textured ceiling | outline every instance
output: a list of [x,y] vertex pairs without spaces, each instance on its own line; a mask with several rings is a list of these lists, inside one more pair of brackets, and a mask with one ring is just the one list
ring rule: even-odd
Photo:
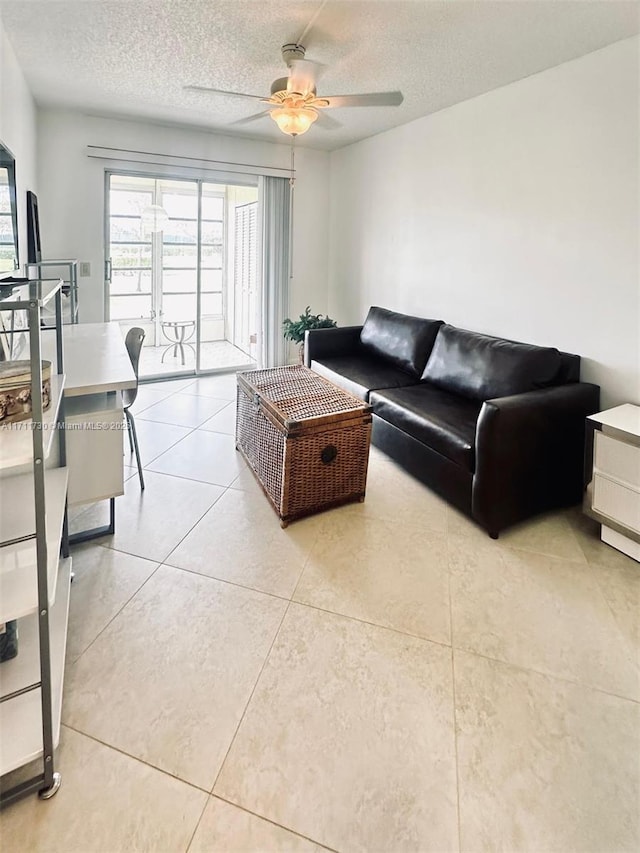
[[128,116],[211,129],[248,137],[288,142],[268,117],[247,126],[229,127],[231,123],[260,110],[264,105],[247,99],[183,91],[183,85],[194,84],[267,96],[272,80],[287,73],[279,53],[282,43],[298,40],[318,11],[317,19],[303,40],[308,57],[326,66],[318,87],[319,95],[401,89],[405,102],[397,108],[349,108],[330,110],[344,127],[328,131],[316,125],[298,142],[317,148],[334,149],[391,128],[623,39],[638,32],[640,3],[614,0],[475,0],[327,0],[179,0],[0,0],[1,21],[39,105],[67,107],[93,114]]

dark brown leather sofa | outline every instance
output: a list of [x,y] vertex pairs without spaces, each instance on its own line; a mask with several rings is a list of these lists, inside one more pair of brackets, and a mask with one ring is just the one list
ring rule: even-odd
[[580,357],[551,348],[529,345],[460,329],[437,320],[422,319],[372,306],[363,325],[306,332],[304,364],[373,407],[373,443],[420,480],[479,523],[495,539],[502,529],[540,512],[581,502],[584,483],[585,417],[599,410],[599,386],[580,381]]

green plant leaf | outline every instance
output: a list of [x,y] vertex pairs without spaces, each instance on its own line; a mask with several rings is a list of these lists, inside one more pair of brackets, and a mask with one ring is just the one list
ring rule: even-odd
[[307,306],[303,314],[296,320],[292,320],[288,318],[283,321],[283,330],[285,339],[298,343],[303,343],[306,330],[324,328],[332,328],[338,326],[335,320],[321,314],[312,314],[309,306]]

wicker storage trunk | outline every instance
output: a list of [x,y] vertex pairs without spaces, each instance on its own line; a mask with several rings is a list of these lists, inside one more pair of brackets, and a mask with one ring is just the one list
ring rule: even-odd
[[261,484],[279,516],[283,527],[291,520],[347,502],[364,499],[365,493],[371,425],[370,407],[302,365],[238,373],[236,444]]

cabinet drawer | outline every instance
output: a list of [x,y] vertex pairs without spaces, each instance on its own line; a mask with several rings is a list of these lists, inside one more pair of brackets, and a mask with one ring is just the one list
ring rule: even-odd
[[633,488],[640,489],[640,447],[629,444],[598,431],[595,435],[595,446],[594,471],[612,479],[629,485]]
[[640,533],[640,492],[635,491],[598,474],[594,475],[593,497],[593,509],[624,525],[636,532]]

